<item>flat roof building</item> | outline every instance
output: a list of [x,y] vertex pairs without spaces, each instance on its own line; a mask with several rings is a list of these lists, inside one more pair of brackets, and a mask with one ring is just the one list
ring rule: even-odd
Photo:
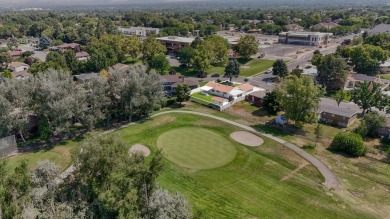
[[181,48],[186,46],[190,46],[195,39],[196,38],[186,37],[169,36],[167,37],[163,37],[155,38],[165,45],[169,52],[170,51],[177,51]]
[[377,25],[371,29],[366,32],[370,35],[372,34],[385,33],[390,34],[390,24],[379,24]]
[[298,45],[315,46],[320,46],[329,44],[330,38],[333,34],[332,33],[312,32],[297,32],[289,31],[287,32],[280,32],[278,42],[284,44],[294,44]]
[[132,27],[128,28],[118,27],[118,30],[124,34],[125,35],[131,35],[135,36],[146,37],[149,35],[155,35],[159,34],[161,30],[159,28],[143,27]]

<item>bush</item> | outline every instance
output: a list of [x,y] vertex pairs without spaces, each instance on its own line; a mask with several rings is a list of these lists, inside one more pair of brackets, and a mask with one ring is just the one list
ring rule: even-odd
[[367,135],[368,131],[366,125],[366,123],[363,119],[361,123],[354,131],[355,133],[363,137],[365,137]]
[[365,145],[361,136],[355,133],[339,133],[333,140],[333,141],[330,147],[334,150],[347,153],[349,155],[357,157],[365,154],[367,149]]
[[244,81],[247,82],[250,80],[247,78],[245,78]]

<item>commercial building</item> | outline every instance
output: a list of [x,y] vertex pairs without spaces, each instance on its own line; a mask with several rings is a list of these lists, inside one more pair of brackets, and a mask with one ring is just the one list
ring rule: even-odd
[[330,42],[330,38],[333,34],[332,33],[312,32],[296,32],[291,31],[287,32],[280,32],[278,42],[284,44],[294,44],[298,45],[315,46],[319,46],[326,45]]
[[190,46],[195,39],[196,38],[183,37],[171,36],[167,36],[169,37],[165,37],[155,38],[158,40],[164,45],[165,45],[168,51],[177,51],[181,48],[186,46]]
[[132,27],[128,28],[118,27],[118,30],[124,34],[127,35],[131,35],[135,36],[146,37],[150,35],[156,35],[160,33],[160,29],[159,28],[143,27]]

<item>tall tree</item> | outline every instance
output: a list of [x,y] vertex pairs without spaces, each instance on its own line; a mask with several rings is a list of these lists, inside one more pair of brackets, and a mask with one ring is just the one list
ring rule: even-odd
[[237,60],[233,59],[232,61],[231,59],[225,68],[225,76],[229,77],[230,79],[231,82],[233,80],[231,79],[235,76],[237,77],[239,75],[240,71],[240,64]]
[[313,81],[310,77],[304,77],[298,78],[294,76],[284,81],[282,87],[277,90],[278,94],[278,98],[286,114],[286,118],[293,120],[299,128],[303,123],[313,123],[317,122],[317,111],[319,107],[320,97],[322,95],[322,91],[320,87],[315,85]]
[[12,58],[10,54],[7,52],[4,52],[0,53],[0,65],[2,69],[6,69],[11,62],[12,62]]
[[386,98],[382,93],[382,87],[379,83],[369,82],[361,82],[356,85],[356,87],[351,92],[351,100],[355,103],[361,108],[363,109],[363,115],[368,110],[373,107],[376,107],[382,109],[386,106],[387,102],[386,103]]
[[386,116],[382,115],[377,112],[371,112],[364,115],[364,119],[367,131],[367,134],[371,136],[372,137],[378,137],[378,133],[379,129],[384,128],[386,125],[387,120]]
[[190,100],[191,94],[190,96],[191,90],[191,88],[186,84],[179,84],[176,88],[176,92],[177,102],[179,102],[181,106],[182,102]]
[[183,64],[187,65],[192,63],[195,55],[195,49],[192,47],[187,46],[180,49],[178,54],[180,63]]
[[69,70],[72,74],[76,74],[79,73],[79,63],[76,57],[76,55],[74,51],[72,50],[68,50],[64,52],[64,58],[67,66]]
[[150,59],[154,56],[158,54],[165,54],[165,53],[167,50],[165,46],[160,42],[154,38],[150,37],[146,39],[145,39],[142,44],[142,50],[143,60],[145,61]]
[[170,63],[169,62],[165,56],[164,54],[158,54],[152,57],[147,61],[149,65],[150,68],[153,69],[157,70],[160,74],[164,74],[168,71],[170,67]]
[[246,35],[242,37],[241,37],[238,43],[238,50],[241,56],[248,58],[249,57],[252,55],[256,54],[258,52],[258,48],[259,44],[256,39],[254,35]]
[[278,93],[274,90],[275,91],[267,92],[265,97],[263,98],[263,102],[264,108],[268,113],[272,115],[276,115],[278,112],[282,111],[282,107],[280,102],[278,98]]
[[350,55],[352,62],[354,65],[354,69],[356,72],[371,75],[377,74],[379,70],[380,63],[386,61],[387,59],[387,54],[381,47],[369,45],[365,44],[367,45],[362,45],[353,47],[350,51]]
[[340,89],[340,90],[336,92],[335,97],[335,99],[338,105],[339,106],[342,101],[346,99],[347,95],[347,93],[344,89]]
[[287,64],[281,59],[279,59],[275,61],[273,65],[273,75],[279,76],[279,77],[283,78],[287,76],[289,72],[287,66]]
[[347,66],[342,58],[340,58],[332,54],[328,55],[326,55],[321,63],[317,66],[318,70],[318,74],[317,78],[318,82],[322,85],[328,90],[338,90],[343,88],[346,81],[347,73],[348,73]]

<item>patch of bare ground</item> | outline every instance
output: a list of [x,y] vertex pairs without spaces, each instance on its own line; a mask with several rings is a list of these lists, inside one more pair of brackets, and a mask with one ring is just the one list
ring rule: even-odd
[[162,125],[173,122],[174,120],[175,122],[175,117],[174,117],[170,115],[162,115],[164,116],[160,116],[156,118],[154,118],[154,122],[152,126],[149,128],[156,128]]
[[261,108],[256,107],[249,104],[248,102],[243,101],[237,103],[225,110],[223,111],[226,113],[236,117],[239,118],[242,123],[249,125],[253,125],[261,123],[266,123],[264,122],[270,121],[274,119],[274,116],[269,115],[266,111]]
[[297,168],[290,172],[286,175],[281,178],[280,181],[283,182],[287,180],[293,176],[299,171],[305,167],[309,164],[307,161],[303,161]]

